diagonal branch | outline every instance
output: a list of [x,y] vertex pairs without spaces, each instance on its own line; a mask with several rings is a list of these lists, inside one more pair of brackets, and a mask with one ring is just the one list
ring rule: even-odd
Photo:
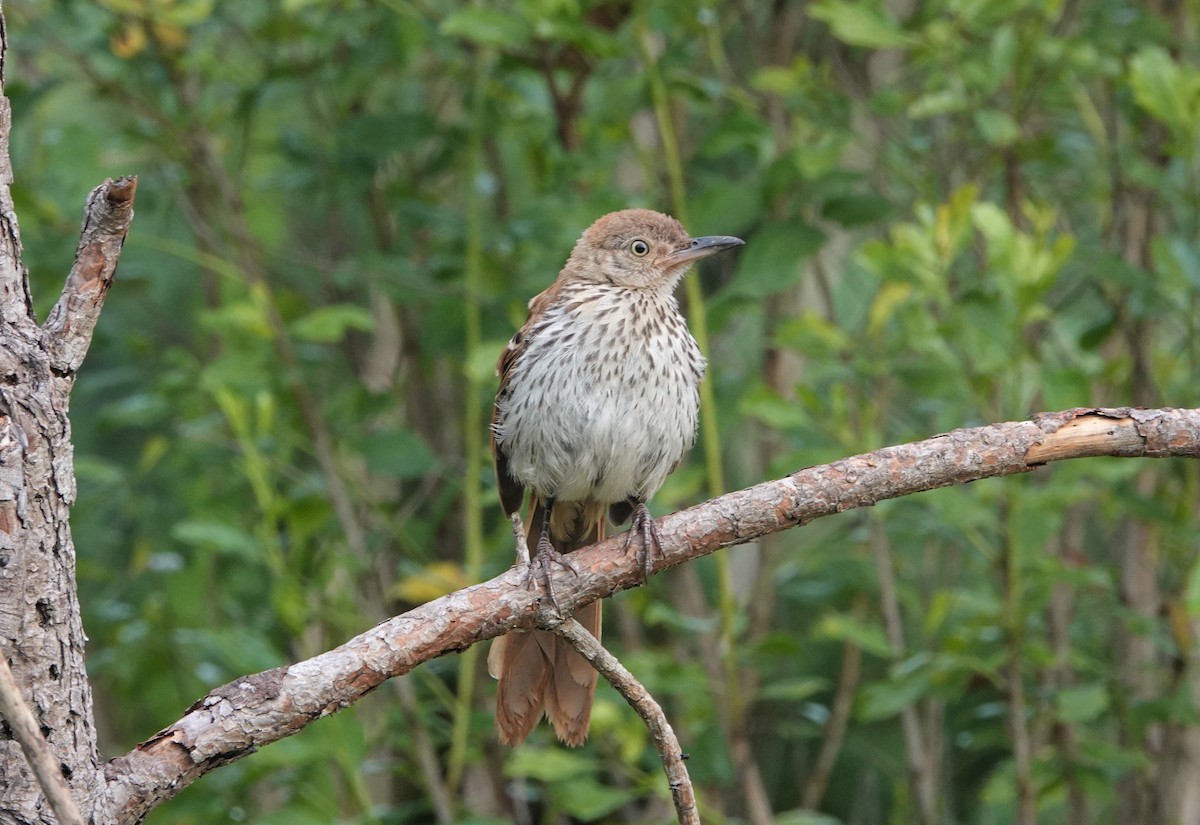
[[564,638],[599,671],[626,700],[642,718],[653,738],[666,774],[678,821],[682,825],[700,825],[694,790],[685,763],[687,755],[683,753],[678,740],[661,707],[645,687],[575,619],[548,622],[546,628]]
[[[107,791],[97,820],[131,823],[215,767],[240,758],[354,702],[389,678],[408,672],[421,663],[515,629],[530,629],[542,621],[539,593],[524,589],[520,573],[511,570],[491,580],[456,592],[388,620],[331,651],[299,663],[235,680],[197,701],[182,718],[106,766]],[[1200,409],[1077,409],[1037,416],[1032,420],[965,429],[799,471],[789,476],[731,493],[661,519],[658,526],[663,552],[651,561],[655,572],[713,552],[836,513],[927,490],[1029,471],[1049,461],[1101,455],[1125,457],[1200,457]],[[592,601],[644,582],[637,556],[623,552],[624,537],[617,536],[578,553],[579,575],[559,570],[552,575],[557,602],[565,615]]]
[[60,374],[71,375],[79,368],[87,352],[107,291],[113,280],[125,237],[133,217],[133,205],[137,182],[136,176],[126,176],[115,180],[109,179],[89,193],[85,208],[83,224],[74,262],[61,295],[43,326],[44,343],[51,356],[51,367]]

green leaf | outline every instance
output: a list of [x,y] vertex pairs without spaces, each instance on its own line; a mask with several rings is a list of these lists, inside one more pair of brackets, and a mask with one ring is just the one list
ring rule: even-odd
[[821,638],[842,640],[852,642],[867,652],[883,658],[890,658],[894,653],[882,627],[858,621],[848,615],[830,614],[822,619],[816,628],[815,635]]
[[801,404],[783,398],[768,388],[759,387],[748,391],[743,397],[738,409],[742,413],[755,418],[775,430],[785,430],[803,425],[809,421],[809,416]]
[[508,340],[501,341],[491,340],[482,343],[474,352],[470,353],[464,366],[465,374],[472,379],[481,383],[488,384],[496,380],[497,364],[499,357],[508,345]]
[[258,559],[261,553],[258,543],[250,536],[228,522],[199,519],[180,521],[171,529],[171,536],[177,541],[206,550],[212,550],[237,556],[247,559]]
[[841,326],[812,310],[799,313],[799,316],[780,323],[775,336],[775,345],[793,349],[808,355],[831,360],[837,358],[846,349],[857,343],[856,339],[849,337]]
[[841,825],[842,821],[836,817],[810,810],[793,810],[774,814],[772,818],[773,825]]
[[127,468],[125,464],[90,455],[76,456],[74,465],[77,478],[82,483],[90,483],[100,487],[116,488],[120,485],[127,484]]
[[796,91],[799,79],[796,73],[787,67],[779,66],[770,66],[758,70],[751,79],[750,84],[755,90],[770,94],[783,95]]
[[1092,685],[1084,685],[1063,689],[1054,694],[1053,700],[1058,717],[1064,721],[1074,723],[1088,723],[1098,718],[1109,709],[1109,697],[1107,688],[1102,684]]
[[1173,130],[1178,132],[1188,129],[1194,121],[1200,84],[1197,73],[1183,71],[1163,48],[1156,46],[1142,48],[1130,61],[1130,84],[1134,92],[1134,100],[1148,112]]
[[299,340],[320,343],[333,343],[342,339],[348,330],[370,331],[373,327],[373,320],[368,310],[358,305],[344,304],[336,304],[321,307],[293,322],[290,327],[291,334]]
[[723,234],[728,235],[742,235],[758,221],[758,206],[761,195],[759,177],[748,175],[736,188],[722,184],[707,187],[692,201],[689,228],[697,235]]
[[1200,615],[1200,563],[1193,564],[1188,574],[1185,592],[1187,611],[1190,616],[1196,616]]
[[510,777],[521,777],[548,782],[556,782],[575,778],[586,775],[595,769],[592,761],[577,752],[569,752],[557,747],[542,749],[528,745],[514,750],[504,764],[504,773]]
[[868,685],[860,692],[856,705],[856,717],[863,722],[872,722],[890,718],[900,713],[904,708],[913,704],[923,697],[928,691],[930,686],[924,671],[899,680],[888,680]]
[[989,58],[989,67],[994,83],[998,83],[1004,78],[1010,75],[1016,60],[1017,50],[1017,38],[1011,23],[999,27],[992,36]]
[[871,304],[867,329],[868,335],[876,335],[904,304],[908,302],[913,292],[913,284],[902,282],[890,282],[884,284],[878,292]]
[[1010,218],[1002,208],[993,203],[985,201],[976,203],[971,208],[971,219],[977,230],[987,239],[989,256],[994,257],[1001,254],[1007,254],[1012,245],[1015,234],[1015,229]]
[[694,634],[713,631],[716,625],[716,619],[711,617],[694,616],[683,613],[660,601],[654,601],[647,608],[644,615],[644,620],[648,627],[664,626],[688,634]]
[[630,789],[624,789],[600,782],[589,776],[566,780],[554,786],[552,792],[554,800],[564,813],[578,820],[586,822],[598,820],[634,799],[637,795]]
[[436,561],[419,567],[410,574],[398,580],[388,588],[388,595],[396,597],[413,604],[423,604],[467,586],[472,583],[465,577],[465,572],[460,564],[446,561]]
[[515,14],[487,8],[468,7],[457,10],[443,20],[440,27],[440,32],[445,35],[463,38],[482,46],[505,47],[518,47],[528,42],[533,33],[526,21]]
[[810,15],[814,18],[826,22],[838,39],[851,45],[867,48],[897,48],[915,45],[916,39],[902,31],[896,23],[878,5],[865,3],[850,3],[839,0],[823,0],[810,8]]
[[735,276],[727,289],[727,295],[760,299],[766,295],[789,287],[801,278],[803,262],[819,249],[826,239],[823,232],[803,222],[772,223],[754,234],[740,256]]
[[964,110],[967,106],[967,101],[962,91],[955,89],[943,89],[929,92],[917,98],[908,108],[908,117],[915,119],[921,119]]
[[829,680],[821,677],[803,677],[776,681],[765,685],[759,693],[759,698],[763,699],[782,700],[793,702],[802,701],[806,699],[829,686]]
[[974,114],[975,124],[986,142],[994,146],[1007,146],[1016,142],[1020,136],[1020,128],[1014,119],[1006,113],[995,109],[981,109]]
[[369,469],[377,475],[402,479],[420,478],[426,474],[435,463],[435,454],[419,435],[409,430],[391,430],[373,433],[357,440],[355,446],[365,459]]
[[822,216],[846,227],[856,227],[878,222],[892,215],[894,210],[890,202],[878,194],[863,195],[849,194],[828,199],[822,207]]
[[158,394],[144,393],[132,393],[126,397],[116,400],[106,405],[103,413],[105,422],[125,426],[149,426],[168,418],[171,413],[171,406],[169,401]]

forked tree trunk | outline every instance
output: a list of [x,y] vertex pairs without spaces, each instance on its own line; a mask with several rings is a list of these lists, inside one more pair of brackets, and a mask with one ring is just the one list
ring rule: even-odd
[[[10,188],[13,177],[8,147],[12,113],[0,79],[0,652],[8,661],[20,693],[32,711],[57,765],[87,819],[102,789],[90,687],[84,665],[85,638],[77,599],[75,551],[67,518],[76,493],[68,405],[77,370],[86,351],[131,218],[135,180],[108,181],[89,196],[77,258],[59,302],[43,327],[35,321]],[[0,724],[0,821],[17,823],[52,822],[54,817],[7,722]],[[3,21],[0,17],[0,68],[7,43]]]

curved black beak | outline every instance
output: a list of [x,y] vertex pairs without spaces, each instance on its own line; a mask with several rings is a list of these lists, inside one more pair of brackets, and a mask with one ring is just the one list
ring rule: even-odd
[[691,239],[689,245],[666,256],[665,261],[672,266],[691,262],[745,244],[742,239],[731,236],[705,236]]

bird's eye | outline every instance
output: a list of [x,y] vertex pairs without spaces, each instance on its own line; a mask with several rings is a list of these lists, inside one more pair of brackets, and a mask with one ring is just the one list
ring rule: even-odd
[[630,250],[635,256],[642,257],[648,254],[650,250],[649,244],[645,241],[641,239],[635,239],[630,245]]

